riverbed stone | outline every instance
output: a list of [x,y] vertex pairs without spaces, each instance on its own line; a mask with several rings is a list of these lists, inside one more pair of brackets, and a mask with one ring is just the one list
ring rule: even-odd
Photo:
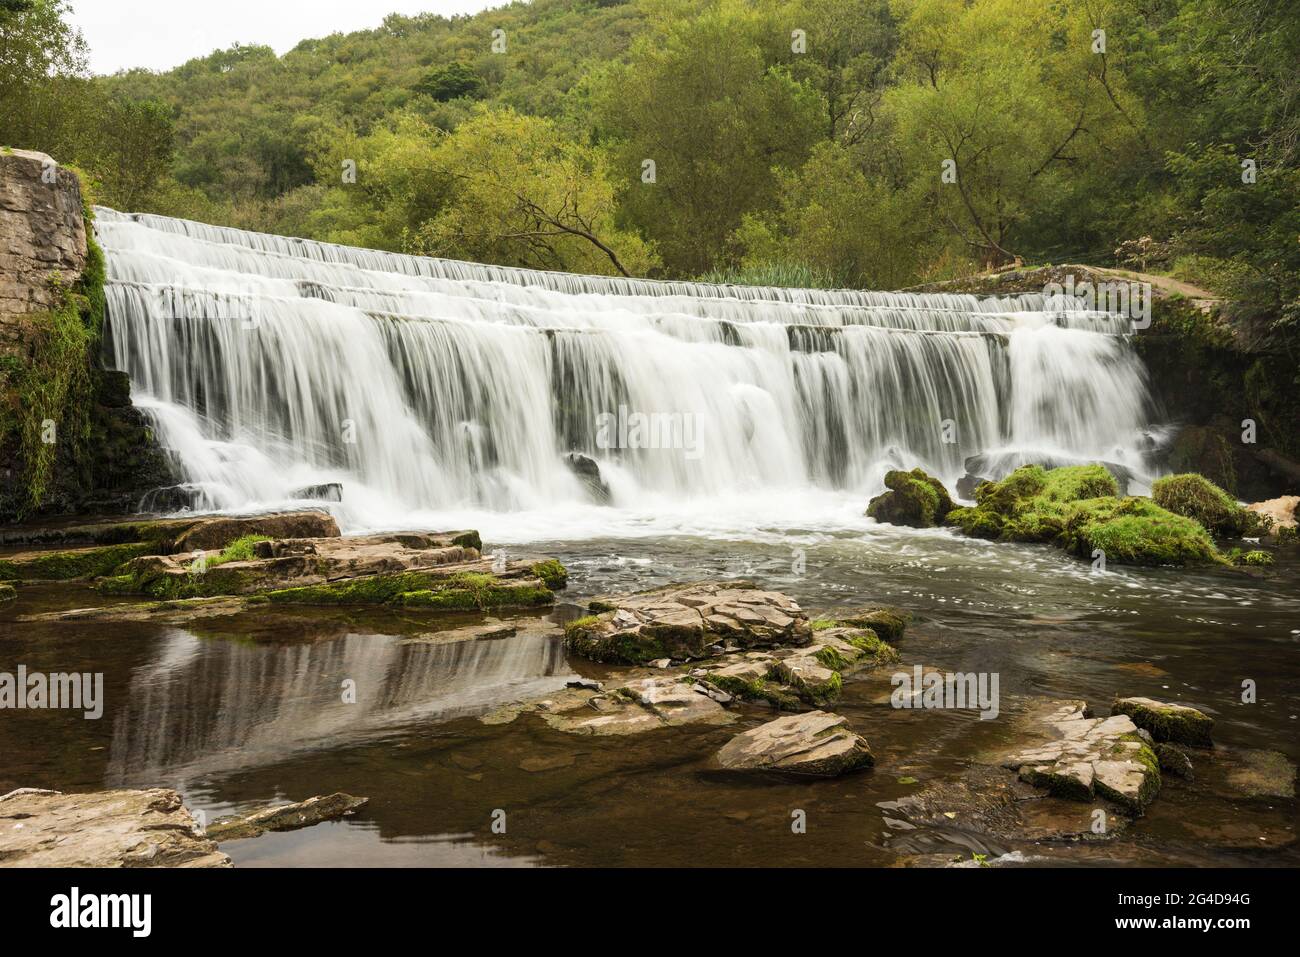
[[911,613],[895,607],[887,606],[853,606],[851,607],[830,609],[818,618],[818,626],[828,622],[835,627],[865,628],[871,630],[882,640],[893,645],[901,640],[912,619]]
[[1154,743],[1153,748],[1162,772],[1168,772],[1189,780],[1193,779],[1194,775],[1193,765],[1189,756],[1181,747],[1170,743]]
[[1085,701],[1050,701],[1035,706],[1021,722],[1035,742],[1002,757],[1001,765],[1017,771],[1021,780],[1063,798],[1086,801],[1098,795],[1112,801],[1134,814],[1140,814],[1158,793],[1161,783],[1158,760],[1128,715],[1119,714],[1103,719],[1090,717]]
[[268,831],[285,831],[305,828],[324,821],[335,820],[352,815],[368,803],[368,798],[339,792],[328,795],[311,797],[303,801],[268,806],[246,814],[224,817],[214,822],[206,828],[205,835],[211,840],[222,842],[256,837]]
[[128,790],[124,789],[72,794],[28,788],[0,795],[0,867],[230,867],[230,858],[219,851],[215,842],[204,834],[176,791],[168,789]]
[[616,663],[643,664],[666,657],[675,661],[709,658],[730,650],[807,644],[812,633],[806,615],[794,600],[780,593],[761,590],[746,582],[700,582],[665,587],[632,595],[598,599],[589,606],[596,613],[571,622],[566,629],[566,645],[570,651],[595,660]]
[[1112,704],[1111,712],[1129,716],[1135,725],[1149,732],[1157,743],[1167,742],[1205,748],[1214,747],[1211,736],[1214,721],[1196,708],[1179,704],[1162,702],[1143,697],[1117,698]]
[[848,727],[847,720],[839,715],[818,710],[801,714],[780,717],[736,736],[716,753],[716,762],[720,768],[730,771],[772,772],[820,777],[832,777],[873,765],[874,757],[865,739]]
[[716,725],[733,722],[734,716],[708,694],[705,687],[678,675],[631,680],[611,690],[582,696],[568,695],[561,707],[535,707],[551,727],[570,733],[600,735],[623,735],[686,725]]

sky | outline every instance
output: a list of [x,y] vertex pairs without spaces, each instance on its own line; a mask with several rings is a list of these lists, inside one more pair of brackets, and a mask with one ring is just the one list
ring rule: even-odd
[[414,14],[428,11],[447,16],[503,5],[508,0],[71,0],[72,22],[81,29],[90,50],[91,71],[102,74],[135,67],[165,70],[236,43],[269,45],[282,54],[304,39],[378,27],[388,13]]

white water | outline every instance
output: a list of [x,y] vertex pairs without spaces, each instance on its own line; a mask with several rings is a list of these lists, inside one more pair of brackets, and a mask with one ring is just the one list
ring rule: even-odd
[[[527,271],[361,250],[100,209],[95,230],[107,253],[109,360],[131,375],[135,401],[153,417],[160,438],[209,508],[249,510],[286,504],[296,489],[324,482],[342,482],[343,502],[331,506],[346,529],[473,524],[495,541],[756,528],[781,524],[811,527],[856,521],[887,468],[921,466],[953,483],[970,454],[993,451],[1118,462],[1144,473],[1141,445],[1148,407],[1144,372],[1123,334],[1127,321],[1072,304],[1050,312],[1037,294],[985,301],[971,296],[783,289],[627,280]],[[624,413],[664,414],[670,447],[623,448],[605,419]],[[599,507],[563,459],[576,450],[597,461],[612,498]]]

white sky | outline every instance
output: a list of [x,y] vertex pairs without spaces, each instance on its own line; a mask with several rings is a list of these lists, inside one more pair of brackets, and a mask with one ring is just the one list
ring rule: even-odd
[[284,53],[303,39],[378,27],[387,14],[432,12],[447,16],[503,5],[509,0],[71,0],[72,20],[81,30],[90,50],[90,66],[94,73],[109,73],[138,66],[161,71],[236,43],[271,45],[278,53]]

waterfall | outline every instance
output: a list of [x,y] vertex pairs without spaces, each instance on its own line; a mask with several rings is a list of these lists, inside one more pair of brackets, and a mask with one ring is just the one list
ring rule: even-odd
[[108,259],[106,361],[131,375],[136,403],[152,417],[158,436],[207,507],[236,510],[271,506],[294,499],[296,489],[325,482],[342,483],[341,519],[348,528],[391,526],[410,514],[519,513],[594,507],[592,486],[569,457],[577,452],[594,462],[611,509],[706,506],[760,496],[770,504],[823,494],[862,496],[878,488],[885,468],[921,466],[953,483],[971,454],[1000,452],[1065,460],[1116,460],[1141,474],[1149,403],[1143,367],[1128,344],[1129,321],[1072,299],[784,289],[570,275],[400,255],[99,209],[94,227]]

